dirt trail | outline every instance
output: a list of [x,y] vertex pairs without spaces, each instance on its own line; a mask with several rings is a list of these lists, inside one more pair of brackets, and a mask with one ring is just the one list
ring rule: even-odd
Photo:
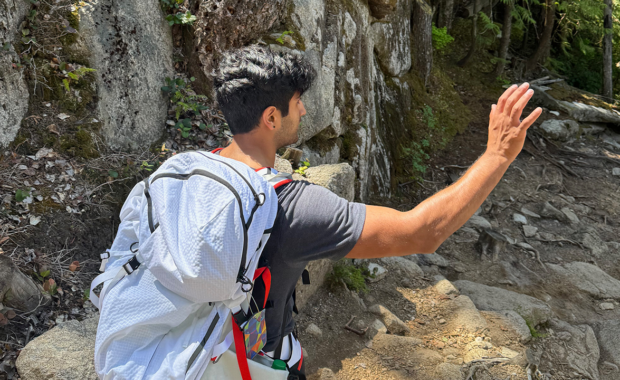
[[[343,288],[324,288],[310,300],[298,319],[300,335],[307,351],[307,366],[317,379],[528,379],[528,369],[534,379],[539,368],[539,378],[560,379],[619,379],[617,343],[605,342],[603,326],[620,319],[619,295],[614,293],[615,279],[620,279],[620,219],[620,177],[612,175],[613,167],[620,167],[620,156],[607,141],[620,137],[609,129],[601,136],[582,135],[563,143],[546,139],[534,127],[523,151],[472,221],[450,238],[430,257],[407,257],[424,271],[423,276],[413,276],[400,265],[378,260],[369,261],[387,269],[387,277],[369,285],[369,292],[361,297]],[[420,201],[456,180],[472,162],[472,156],[483,150],[486,134],[474,125],[469,131],[457,137],[446,150],[454,154],[436,158],[416,199]],[[376,319],[386,322],[383,316],[372,313],[372,305],[382,304],[404,322],[408,329],[398,335],[388,327],[388,333],[377,332],[372,326]],[[477,242],[484,222],[508,239],[499,249],[497,257],[482,254]],[[530,296],[512,312],[523,318],[520,327],[507,317],[500,298],[493,298],[497,288]],[[354,315],[353,327],[359,330],[368,329],[363,336],[343,328]],[[588,271],[602,269],[592,277],[575,269],[582,264]],[[605,273],[611,276],[607,285],[596,283]],[[466,281],[491,286],[483,292]],[[546,112],[542,119],[565,119]],[[559,215],[543,209],[547,201]],[[526,226],[520,217],[515,214],[525,215]],[[317,334],[312,324],[316,325],[322,334]]]

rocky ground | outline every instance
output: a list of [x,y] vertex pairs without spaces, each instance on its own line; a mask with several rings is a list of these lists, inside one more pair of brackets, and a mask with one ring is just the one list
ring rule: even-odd
[[[311,298],[299,319],[299,330],[307,352],[308,367],[317,379],[619,379],[620,345],[616,339],[620,334],[620,245],[619,240],[620,216],[620,136],[612,130],[575,122],[567,115],[547,112],[530,133],[525,149],[475,216],[432,255],[413,255],[399,259],[369,260],[371,269],[379,266],[380,276],[368,284],[369,292],[362,296],[344,289],[325,288]],[[436,157],[428,180],[422,184],[427,189],[416,194],[420,200],[457,179],[472,162],[472,155],[482,153],[485,134],[474,128],[454,140],[451,156]],[[351,325],[357,332],[345,329],[352,318]]]

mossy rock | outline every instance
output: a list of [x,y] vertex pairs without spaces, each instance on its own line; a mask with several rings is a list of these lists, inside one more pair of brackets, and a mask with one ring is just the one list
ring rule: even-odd
[[96,158],[100,156],[100,154],[96,148],[91,133],[95,133],[90,131],[85,128],[78,128],[74,135],[68,134],[61,136],[60,143],[61,152],[69,154],[75,157],[80,157],[85,159]]

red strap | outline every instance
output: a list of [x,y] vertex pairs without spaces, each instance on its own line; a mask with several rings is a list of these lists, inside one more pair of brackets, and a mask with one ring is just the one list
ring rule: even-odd
[[285,180],[284,180],[280,182],[273,186],[274,188],[275,189],[276,189],[281,186],[292,182],[294,181],[291,179],[287,179]]
[[213,154],[215,154],[219,152],[225,148],[216,148],[218,149],[214,149],[214,150],[210,152]]
[[263,308],[265,308],[267,303],[268,297],[270,291],[271,283],[271,276],[270,269],[267,267],[260,267],[262,268],[257,268],[254,274],[254,281],[259,277],[262,275],[265,286],[265,289],[264,304]]
[[244,336],[240,328],[237,324],[233,318],[232,323],[236,354],[239,368],[241,374],[242,380],[251,380],[251,376],[247,360],[245,344]]
[[298,371],[301,371],[302,366],[303,362],[303,351],[302,349],[301,355],[301,359],[300,359],[298,367]]

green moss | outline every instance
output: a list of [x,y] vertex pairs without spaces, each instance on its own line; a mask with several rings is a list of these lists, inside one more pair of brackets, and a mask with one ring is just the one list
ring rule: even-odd
[[60,147],[62,152],[65,152],[73,156],[87,159],[99,157],[100,155],[96,148],[90,132],[82,128],[78,128],[74,135],[63,135],[60,140],[61,140]]
[[[75,30],[79,32],[80,22],[80,18],[78,9],[76,7],[76,10],[65,13],[65,17],[69,23],[70,27],[74,28]],[[61,43],[66,46],[74,44],[78,39],[79,33],[69,33],[59,38]]]

